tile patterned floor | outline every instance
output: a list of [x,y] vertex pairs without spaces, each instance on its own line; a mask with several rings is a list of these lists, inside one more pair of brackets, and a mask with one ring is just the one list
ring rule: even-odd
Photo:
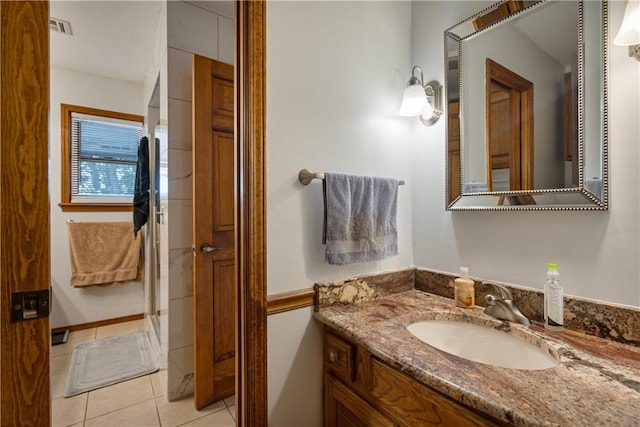
[[66,343],[51,347],[51,377],[52,427],[136,427],[157,426],[168,427],[186,426],[229,427],[235,426],[235,406],[233,397],[219,401],[199,411],[194,410],[193,397],[174,402],[166,402],[161,389],[159,372],[68,398],[62,397],[73,348],[77,344],[84,341],[146,329],[143,319],[79,331],[71,332]]

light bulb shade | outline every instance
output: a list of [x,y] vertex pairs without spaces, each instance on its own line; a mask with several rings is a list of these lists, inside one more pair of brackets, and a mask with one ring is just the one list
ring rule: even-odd
[[614,44],[620,46],[628,46],[640,44],[640,0],[629,0],[626,7],[622,24],[617,35],[614,40]]
[[433,113],[433,108],[427,99],[425,88],[419,84],[413,84],[405,88],[401,106],[398,114],[402,116],[418,116],[427,114],[429,115]]

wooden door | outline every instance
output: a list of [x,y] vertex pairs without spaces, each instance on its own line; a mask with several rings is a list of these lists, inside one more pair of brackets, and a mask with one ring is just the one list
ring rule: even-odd
[[232,66],[194,54],[193,69],[193,186],[194,298],[194,395],[195,408],[199,409],[234,393],[235,387],[235,317],[236,297],[235,247],[234,128],[234,71]]
[[[487,131],[488,139],[488,191],[509,190],[521,190],[520,165],[520,143],[519,120],[520,112],[519,93],[491,79],[490,84],[490,97],[488,105],[488,127]],[[505,178],[508,182],[501,182],[502,185],[497,185],[496,172],[502,170],[510,171]]]
[[534,181],[534,142],[533,99],[533,83],[503,66],[487,58],[486,63],[485,101],[487,168],[487,183],[489,191],[495,191],[493,175],[495,170],[509,168],[509,190],[526,190],[533,189]]
[[448,187],[448,197],[447,201],[450,205],[456,198],[460,196],[461,190],[461,182],[460,129],[459,100],[448,102],[448,121],[448,167],[447,171]]
[[576,125],[577,115],[575,111],[577,89],[574,80],[574,76],[572,72],[568,72],[564,74],[563,83],[563,155],[564,160],[571,162],[571,174],[572,184],[577,187],[579,184],[578,148]]
[[20,306],[11,300],[14,292],[48,290],[50,286],[50,230],[48,184],[49,51],[49,1],[0,1],[0,171],[0,289],[0,364],[1,381],[0,394],[0,426],[50,426],[50,397],[49,354],[50,336],[49,319],[45,317],[13,322],[11,309]]

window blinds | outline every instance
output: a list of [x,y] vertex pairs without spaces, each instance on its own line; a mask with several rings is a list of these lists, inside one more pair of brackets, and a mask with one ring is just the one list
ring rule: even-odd
[[142,123],[106,117],[94,116],[71,112],[71,192],[72,200],[85,199],[99,199],[104,202],[110,200],[120,202],[123,198],[129,202],[133,194],[137,157],[138,142],[142,136]]

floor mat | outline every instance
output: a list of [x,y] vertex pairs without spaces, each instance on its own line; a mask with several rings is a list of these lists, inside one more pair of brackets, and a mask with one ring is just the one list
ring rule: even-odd
[[85,342],[77,344],[74,348],[64,393],[64,397],[68,397],[114,384],[158,371],[158,362],[147,332],[135,332],[130,334],[114,336]]

